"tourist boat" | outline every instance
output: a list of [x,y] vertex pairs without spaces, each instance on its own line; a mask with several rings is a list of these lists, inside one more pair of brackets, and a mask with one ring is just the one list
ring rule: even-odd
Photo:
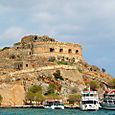
[[114,109],[115,111],[115,90],[108,90],[104,92],[104,96],[103,100],[101,104],[103,109]]
[[91,92],[90,87],[88,91],[81,91],[81,97],[80,106],[81,110],[99,110],[100,105],[99,102],[98,93],[96,91],[92,91]]
[[52,101],[45,101],[44,106],[44,108],[55,109],[64,109],[64,105],[62,101],[60,100],[52,100],[54,101],[50,100]]

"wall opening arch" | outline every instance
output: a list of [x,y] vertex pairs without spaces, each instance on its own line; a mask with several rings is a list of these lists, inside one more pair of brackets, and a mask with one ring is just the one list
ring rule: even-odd
[[38,39],[36,35],[34,38],[35,41]]
[[72,50],[70,49],[68,49],[68,53],[72,53]]
[[54,48],[50,48],[50,52],[54,52],[56,50]]
[[75,50],[77,51],[74,53],[78,54],[79,50]]
[[62,47],[59,51],[61,54],[63,51]]

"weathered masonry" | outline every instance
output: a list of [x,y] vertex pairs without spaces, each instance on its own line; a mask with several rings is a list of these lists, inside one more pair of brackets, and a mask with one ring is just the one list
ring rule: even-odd
[[31,36],[26,36],[21,39],[21,42],[15,44],[13,48],[8,49],[6,53],[5,52],[1,52],[4,53],[1,55],[5,55],[7,54],[10,60],[11,66],[13,66],[14,69],[19,70],[33,68],[44,66],[50,65],[49,64],[48,60],[51,58],[55,58],[57,61],[61,61],[70,62],[71,60],[75,60],[73,61],[77,62],[80,60],[83,60],[82,53],[82,49],[80,45],[78,44],[69,43],[59,42],[52,38],[47,37],[49,36],[45,36],[29,35]]
[[52,55],[56,55],[54,56],[61,55],[72,56],[77,59],[82,59],[82,49],[80,45],[79,44],[75,44],[69,43],[58,42],[53,39],[46,36],[38,37],[40,36],[30,36],[30,40],[29,37],[22,38],[21,42],[24,43],[29,44],[31,49],[31,52],[29,52],[30,56],[32,54],[41,55],[39,54],[49,55],[47,56]]

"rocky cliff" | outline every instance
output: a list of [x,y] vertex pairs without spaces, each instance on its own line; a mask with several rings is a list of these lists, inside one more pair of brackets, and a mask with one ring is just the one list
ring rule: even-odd
[[[82,56],[82,49],[80,45],[78,44],[66,43],[58,42],[54,39],[47,36],[42,36],[30,35],[32,36],[27,36],[22,38],[21,42],[17,43],[15,43],[13,47],[6,47],[0,50],[0,93],[3,98],[2,105],[4,106],[8,106],[23,105],[25,101],[25,99],[26,93],[31,85],[36,84],[42,86],[44,94],[47,90],[49,84],[55,84],[56,86],[56,92],[57,92],[63,97],[68,97],[69,94],[75,93],[79,93],[88,84],[93,81],[96,81],[99,86],[102,86],[97,89],[98,91],[102,91],[106,89],[107,87],[111,87],[112,76],[111,76],[103,71],[99,68],[95,66],[91,65],[84,61],[83,57]],[[60,79],[55,77],[55,72],[59,71],[62,78]]]

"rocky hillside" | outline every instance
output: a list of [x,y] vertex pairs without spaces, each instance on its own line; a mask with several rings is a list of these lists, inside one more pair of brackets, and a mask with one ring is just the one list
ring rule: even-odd
[[[50,52],[50,53],[46,52],[45,47],[47,47],[48,43],[52,43],[56,42],[57,43],[54,38],[49,38],[48,36],[27,36],[23,38],[22,38],[21,42],[17,43],[12,47],[6,47],[0,50],[0,94],[3,98],[2,103],[3,106],[23,105],[26,99],[26,94],[31,86],[35,84],[42,87],[43,91],[43,94],[46,94],[48,90],[49,85],[51,84],[55,85],[55,93],[59,95],[64,98],[68,98],[68,95],[72,94],[77,93],[79,94],[81,90],[83,90],[86,86],[94,81],[99,86],[94,88],[100,92],[101,92],[109,87],[112,87],[111,80],[112,82],[113,78],[103,70],[93,65],[91,65],[84,61],[83,57],[79,58],[80,53],[76,56],[70,53],[70,44],[72,43],[69,43],[69,50],[69,54],[62,53],[62,46],[58,46],[60,47],[60,54],[58,54],[52,51],[56,46],[51,49],[50,47]],[[40,49],[40,51],[45,51],[45,53],[39,52],[41,53],[36,54],[33,47],[36,47],[36,43]],[[44,43],[45,45],[42,49],[41,47],[41,43]],[[66,47],[65,43],[63,47]],[[32,42],[33,38],[34,37],[34,42],[33,40]],[[78,52],[76,49],[76,53]],[[51,47],[52,45],[49,46]]]

